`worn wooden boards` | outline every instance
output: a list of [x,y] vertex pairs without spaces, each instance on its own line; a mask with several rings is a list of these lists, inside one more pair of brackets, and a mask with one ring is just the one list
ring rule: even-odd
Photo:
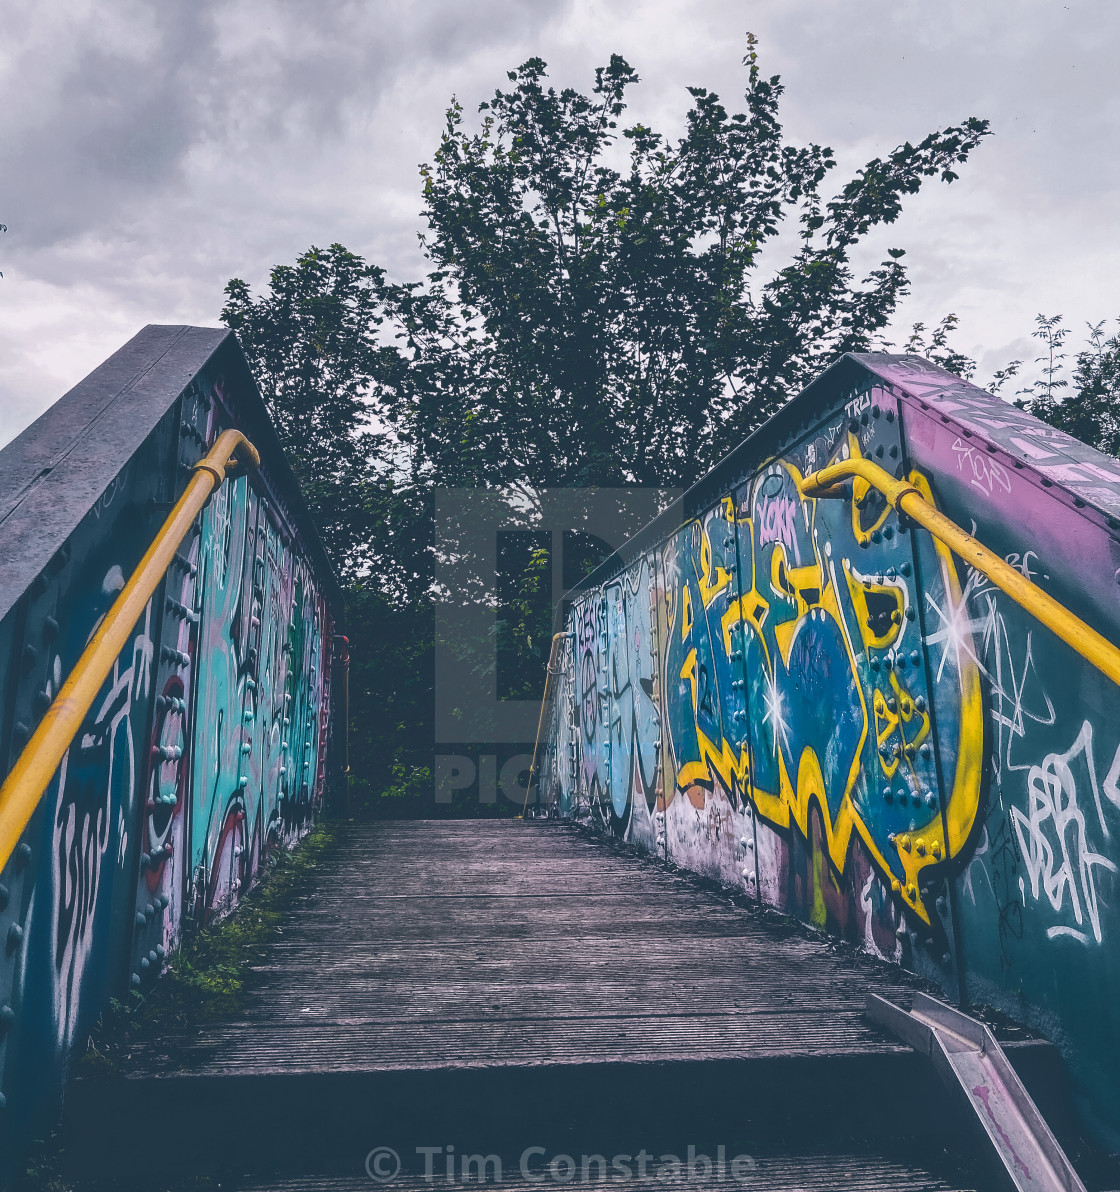
[[512,1162],[527,1144],[573,1153],[728,1147],[760,1156],[778,1187],[829,1187],[830,1154],[862,1156],[844,1181],[850,1188],[948,1187],[890,1151],[900,1137],[939,1150],[951,1113],[916,1054],[879,1034],[861,1016],[868,989],[906,1001],[904,974],[740,905],[696,880],[567,824],[539,821],[424,821],[349,826],[258,966],[244,1018],[160,1041],[136,1053],[125,1078],[74,1088],[71,1127],[101,1148],[122,1145],[153,1107],[203,1138],[182,1160],[226,1173],[271,1166],[286,1177],[330,1171],[362,1183],[364,1157],[374,1145],[392,1145],[415,1170],[417,1146],[457,1143],[461,1151],[502,1153]]

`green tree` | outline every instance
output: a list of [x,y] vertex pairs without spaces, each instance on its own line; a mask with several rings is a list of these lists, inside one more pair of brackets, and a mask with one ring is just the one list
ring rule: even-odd
[[[597,71],[591,95],[547,87],[545,62],[533,58],[508,75],[513,86],[480,105],[481,127],[469,131],[461,106],[453,103],[433,164],[424,167],[425,250],[433,268],[426,281],[387,289],[407,365],[385,403],[422,474],[487,485],[676,484],[687,482],[761,423],[841,351],[865,349],[893,312],[908,283],[898,248],[861,282],[855,282],[850,254],[874,227],[895,221],[905,197],[934,175],[949,183],[988,129],[974,117],[870,162],[830,200],[820,190],[835,162],[831,149],[787,144],[777,115],[782,83],[763,76],[750,38],[744,111],[730,116],[716,95],[695,86],[683,136],[675,144],[640,123],[619,130],[629,89],[639,82],[635,71],[618,55]],[[791,262],[766,277],[762,252],[792,220],[797,233]],[[626,169],[612,165],[619,136],[629,151]]]
[[293,265],[273,269],[268,292],[256,298],[242,279],[228,283],[222,318],[237,333],[271,413],[282,444],[331,557],[346,587],[346,628],[355,646],[351,652],[351,746],[354,802],[359,810],[386,788],[409,794],[430,783],[432,728],[432,643],[430,495],[410,484],[400,445],[378,419],[376,379],[398,361],[398,353],[380,342],[384,275],[338,244],[326,249],[311,248]]
[[1061,326],[1062,316],[1040,316],[1036,320],[1038,325],[1034,334],[1044,343],[1044,353],[1035,361],[1043,367],[1040,379],[1022,391],[1024,395],[1019,404],[1038,417],[1103,452],[1120,457],[1120,332],[1107,337],[1104,321],[1087,325],[1088,333],[1085,345],[1076,355],[1072,376],[1067,380],[1063,373],[1067,355],[1064,345],[1069,330]]
[[222,318],[237,333],[267,403],[286,454],[312,510],[328,550],[341,575],[348,579],[369,578],[388,595],[426,584],[430,566],[412,534],[413,522],[424,515],[424,498],[406,483],[408,472],[400,444],[379,419],[375,381],[398,361],[398,352],[380,343],[379,330],[384,320],[384,274],[337,243],[326,250],[312,247],[291,266],[280,266],[271,271],[269,292],[255,299],[243,279],[229,281]]
[[[480,108],[476,127],[453,102],[432,164],[421,167],[428,275],[420,281],[396,282],[340,245],[313,249],[271,273],[269,291],[256,297],[239,278],[229,282],[223,318],[239,334],[333,558],[347,583],[355,662],[353,767],[378,788],[408,793],[431,781],[432,701],[433,568],[432,493],[436,486],[482,487],[507,495],[514,524],[533,530],[534,495],[546,487],[634,484],[657,487],[686,484],[766,419],[840,352],[868,348],[909,286],[899,247],[858,281],[851,255],[873,230],[896,220],[904,199],[931,177],[949,182],[987,132],[987,123],[973,117],[869,162],[831,198],[821,190],[836,162],[830,148],[788,144],[778,119],[781,80],[763,76],[749,38],[744,111],[731,114],[708,89],[693,87],[683,135],[675,141],[623,117],[637,73],[618,55],[596,72],[591,94],[548,86],[545,62],[530,58]],[[502,691],[515,696],[540,689],[549,637],[548,556],[535,547],[526,554],[511,542],[502,557],[511,574],[497,578],[498,639],[457,645],[482,667],[498,652]],[[597,560],[585,542],[578,552],[587,567]]]

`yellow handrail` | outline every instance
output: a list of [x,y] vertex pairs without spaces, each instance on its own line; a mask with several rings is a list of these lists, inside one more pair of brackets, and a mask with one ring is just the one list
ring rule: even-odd
[[563,631],[553,635],[546,672],[546,681],[543,693],[536,737],[528,782],[523,805],[522,819],[526,811],[529,795],[532,790],[537,768],[537,757],[551,683],[554,672],[553,664],[558,641],[566,635]]
[[895,479],[880,466],[867,459],[850,459],[829,465],[805,477],[801,483],[801,493],[810,498],[845,497],[846,493],[834,486],[851,476],[859,477],[882,493],[891,505],[927,530],[1034,616],[1113,682],[1120,685],[1120,649],[950,519],[936,510],[912,484]]
[[0,872],[4,868],[119,655],[195,519],[211,495],[236,470],[259,467],[259,454],[241,432],[232,429],[222,432],[209,452],[193,466],[194,474],[138,566],[110,608],[0,788]]

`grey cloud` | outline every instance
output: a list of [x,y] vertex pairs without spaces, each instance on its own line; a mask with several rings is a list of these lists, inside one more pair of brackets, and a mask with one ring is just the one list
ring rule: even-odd
[[1120,161],[1115,153],[1119,98],[1111,52],[1120,35],[1120,9],[1108,0],[1072,0],[1068,10],[1049,1],[761,0],[747,10],[732,0],[638,0],[624,11],[601,0],[459,0],[321,0],[167,0],[163,4],[105,0],[95,7],[68,0],[44,7],[13,0],[0,49],[0,218],[9,227],[0,255],[0,441],[111,351],[133,330],[150,321],[217,322],[225,282],[234,274],[263,285],[269,269],[314,244],[340,240],[405,279],[420,272],[417,163],[431,157],[453,92],[470,112],[525,57],[545,57],[556,84],[590,87],[594,68],[618,51],[641,73],[631,114],[673,134],[687,109],[686,83],[711,87],[734,109],[743,92],[746,27],[762,36],[762,68],[784,75],[783,117],[792,138],[833,144],[841,160],[836,183],[870,157],[971,114],[992,118],[995,132],[950,188],[933,183],[867,251],[871,263],[889,243],[908,248],[915,291],[899,322],[960,311],[963,341],[1001,360],[1000,346],[1023,342],[1036,309],[1065,310],[1072,323],[1120,310],[1114,278],[1120,267],[1114,232]]
[[491,41],[521,37],[545,23],[534,5],[508,2],[470,8],[448,2],[396,7],[397,20],[385,20],[386,6],[345,3],[178,3],[152,6],[133,41],[106,36],[93,10],[74,17],[61,43],[29,27],[22,44],[9,39],[6,57],[15,64],[0,95],[6,118],[0,126],[0,154],[5,163],[0,199],[8,224],[19,231],[10,252],[41,249],[116,220],[127,220],[167,188],[186,185],[190,152],[201,147],[219,147],[230,157],[261,154],[264,146],[285,146],[290,154],[313,161],[324,145],[347,133],[354,113],[371,110],[386,89],[419,61],[435,65]]

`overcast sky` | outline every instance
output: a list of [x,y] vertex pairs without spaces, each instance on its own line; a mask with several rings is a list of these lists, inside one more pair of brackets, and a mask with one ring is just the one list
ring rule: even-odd
[[590,90],[595,66],[620,52],[642,76],[629,115],[668,133],[680,130],[690,84],[715,89],[733,111],[742,95],[746,29],[760,36],[762,70],[784,77],[783,121],[793,141],[829,143],[839,154],[835,185],[867,159],[972,114],[990,119],[994,131],[950,187],[932,183],[873,245],[872,262],[889,246],[905,247],[914,287],[897,325],[956,311],[963,322],[957,346],[978,355],[988,374],[1011,357],[1035,354],[1029,336],[1036,312],[1062,313],[1073,327],[1120,315],[1120,82],[1120,5],[1113,0],[793,0],[601,3],[596,0],[366,0],[161,0],[160,4],[106,0],[6,0],[0,53],[0,256],[0,443],[9,438],[147,322],[218,325],[224,284],[237,275],[259,287],[274,264],[290,262],[311,244],[343,243],[403,280],[420,276],[418,163],[431,157],[452,94],[472,113],[512,67],[533,55],[546,59],[554,82]]

